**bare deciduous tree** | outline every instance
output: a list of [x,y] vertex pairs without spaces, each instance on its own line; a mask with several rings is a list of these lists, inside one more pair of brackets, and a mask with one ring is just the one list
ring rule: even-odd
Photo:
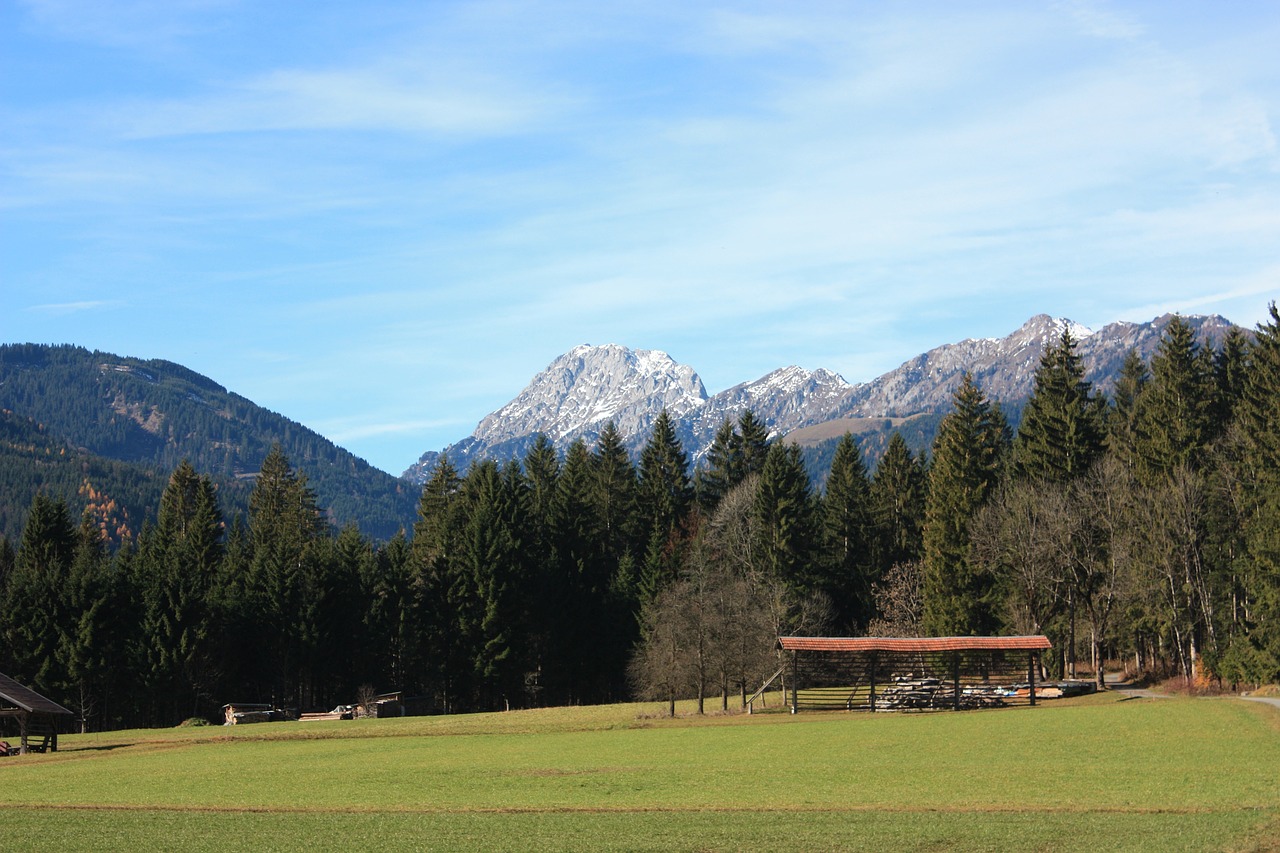
[[923,572],[919,560],[896,564],[884,573],[880,582],[873,587],[873,595],[876,607],[880,615],[869,622],[868,631],[869,636],[894,637],[920,637],[923,617]]

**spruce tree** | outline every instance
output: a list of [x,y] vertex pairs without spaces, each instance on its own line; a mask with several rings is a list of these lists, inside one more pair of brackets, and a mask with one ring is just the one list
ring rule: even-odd
[[12,670],[9,674],[41,691],[60,695],[67,682],[67,673],[58,656],[63,629],[70,615],[66,595],[67,583],[76,550],[76,536],[65,501],[38,492],[33,499],[21,537],[5,598],[4,644],[10,651]]
[[302,700],[299,631],[302,614],[301,585],[316,543],[325,530],[319,507],[304,475],[295,472],[278,444],[272,447],[263,462],[249,501],[249,520],[252,561],[250,567],[249,587],[260,652],[255,661],[258,671],[256,679],[258,694],[278,702],[298,702]]
[[894,566],[919,559],[923,549],[922,536],[925,500],[925,475],[923,463],[914,456],[900,433],[894,431],[884,454],[876,468],[870,488],[871,511],[875,528],[876,560],[876,573],[882,575]]
[[637,484],[636,471],[619,432],[613,422],[609,422],[602,430],[592,457],[592,498],[598,517],[599,540],[603,555],[616,565],[627,555],[632,555],[636,550],[637,526]]
[[[525,570],[531,579],[530,590],[532,598],[528,603],[530,618],[527,653],[530,669],[544,673],[550,670],[549,648],[554,642],[556,607],[567,595],[567,579],[558,560],[555,535],[557,491],[557,483],[560,476],[560,462],[554,447],[545,434],[538,434],[534,444],[525,455],[520,485],[525,510],[526,528],[523,543]],[[545,680],[538,683],[539,689],[545,690]]]
[[933,449],[923,531],[924,559],[924,630],[936,635],[978,635],[992,632],[996,626],[995,604],[992,600],[992,579],[979,572],[970,559],[969,525],[1000,478],[1007,440],[1007,425],[999,409],[987,400],[967,372],[953,397],[953,411],[943,419]]
[[1250,340],[1240,328],[1232,326],[1224,337],[1221,349],[1215,354],[1213,378],[1215,389],[1214,421],[1216,425],[1215,432],[1220,433],[1234,420],[1236,406],[1244,394],[1249,372],[1250,354]]
[[1179,467],[1199,468],[1208,444],[1213,435],[1213,397],[1211,357],[1200,346],[1191,327],[1176,315],[1166,327],[1151,363],[1151,381],[1139,399],[1136,415],[1139,442],[1137,447],[1139,471],[1147,483],[1166,476]]
[[92,721],[102,720],[106,710],[103,706],[113,675],[118,677],[122,669],[125,633],[120,615],[128,611],[127,604],[118,593],[110,558],[105,551],[102,533],[86,512],[78,529],[75,556],[69,573],[67,590],[68,620],[63,629],[59,657],[67,677],[67,693],[70,704],[79,716],[80,732],[88,731]]
[[412,621],[407,642],[410,659],[423,668],[416,676],[436,698],[440,709],[450,713],[464,709],[471,681],[473,653],[463,626],[473,598],[461,554],[462,526],[464,522],[464,502],[461,479],[448,456],[442,454],[421,495],[411,548],[411,567],[409,615]]
[[655,421],[652,433],[641,453],[637,496],[639,513],[646,549],[642,585],[648,597],[676,576],[679,562],[672,549],[693,503],[693,490],[688,471],[688,458],[675,433],[672,421],[664,408]]
[[826,563],[826,586],[842,626],[849,630],[864,627],[873,615],[872,587],[879,577],[874,568],[873,535],[870,488],[865,465],[858,447],[851,434],[846,432],[837,444],[821,504],[821,519]]
[[782,582],[794,591],[804,594],[825,591],[823,572],[814,564],[818,549],[819,529],[812,489],[799,445],[776,443],[771,445],[760,473],[754,504],[761,562],[772,579]]
[[1244,678],[1261,683],[1280,681],[1280,315],[1274,302],[1269,305],[1269,321],[1258,325],[1250,355],[1249,371],[1236,411],[1245,450],[1243,464],[1247,498],[1245,582],[1246,630],[1234,651]]
[[695,487],[698,503],[706,514],[711,514],[722,498],[737,482],[741,468],[740,453],[740,437],[736,432],[732,422],[726,418],[721,424],[707,452],[705,465],[695,473]]
[[1127,352],[1114,388],[1112,399],[1112,407],[1108,413],[1106,445],[1110,453],[1129,470],[1135,470],[1138,464],[1139,449],[1143,442],[1143,428],[1138,416],[1140,400],[1150,381],[1150,373],[1146,364],[1134,349]]
[[737,450],[738,466],[732,485],[736,485],[748,476],[762,472],[769,450],[769,431],[767,425],[756,416],[752,410],[748,409],[739,416],[737,435],[738,439]]
[[170,702],[182,696],[192,704],[160,708],[170,723],[199,712],[199,697],[208,691],[213,661],[212,645],[215,615],[212,609],[212,593],[222,558],[223,520],[214,486],[208,477],[199,475],[186,459],[176,467],[161,498],[157,524],[144,539],[138,565],[144,572],[138,579],[144,603],[143,627],[151,693]]
[[481,706],[493,709],[523,705],[527,625],[525,607],[527,600],[521,536],[525,519],[519,498],[518,470],[500,470],[493,461],[484,461],[472,467],[465,481],[467,514],[460,551],[471,585],[474,602],[467,609],[462,631],[474,644],[474,671],[479,683]]
[[1092,394],[1090,382],[1085,381],[1082,361],[1075,351],[1076,343],[1068,329],[1064,329],[1059,340],[1044,352],[1036,373],[1033,392],[1025,408],[1014,446],[1014,466],[1016,473],[1025,478],[1039,478],[1057,482],[1065,482],[1080,476],[1096,461],[1104,447],[1104,400]]
[[551,517],[552,521],[553,563],[551,573],[541,580],[539,594],[548,636],[548,666],[544,668],[546,702],[553,704],[572,704],[592,700],[597,686],[597,664],[610,627],[608,593],[611,575],[608,565],[596,547],[596,516],[591,501],[591,458],[584,442],[580,438],[569,447],[558,479]]

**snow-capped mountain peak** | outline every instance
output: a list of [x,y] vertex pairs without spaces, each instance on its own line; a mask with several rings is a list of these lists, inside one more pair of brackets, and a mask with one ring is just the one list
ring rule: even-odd
[[[471,460],[520,458],[541,432],[562,451],[579,438],[592,445],[606,424],[613,421],[633,454],[643,446],[659,413],[665,409],[674,421],[678,436],[694,461],[702,457],[720,425],[750,410],[778,437],[800,428],[855,418],[891,418],[946,410],[962,373],[970,372],[988,398],[1016,403],[1029,397],[1042,353],[1069,331],[1086,366],[1087,376],[1100,391],[1108,391],[1128,350],[1149,358],[1170,318],[1169,314],[1146,323],[1113,323],[1096,332],[1070,320],[1040,313],[1004,338],[972,339],[939,346],[870,381],[852,385],[839,375],[824,369],[808,370],[792,364],[709,397],[695,370],[658,350],[631,349],[618,344],[580,345],[554,360],[514,399],[482,420],[473,434],[445,450],[455,465],[463,469]],[[1232,324],[1217,316],[1186,318],[1201,337],[1216,343]],[[440,454],[428,451],[404,476],[423,483]]]
[[570,442],[580,436],[593,437],[611,420],[625,434],[644,430],[664,407],[672,417],[683,417],[708,397],[701,380],[691,367],[679,364],[666,353],[656,350],[633,350],[615,343],[598,346],[579,345],[553,361],[513,400],[481,421],[472,437],[489,445],[543,432],[557,444]]

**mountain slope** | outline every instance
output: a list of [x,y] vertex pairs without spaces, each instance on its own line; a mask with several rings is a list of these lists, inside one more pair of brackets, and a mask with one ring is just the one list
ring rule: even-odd
[[131,358],[76,347],[23,344],[0,346],[0,408],[42,425],[49,435],[86,454],[155,469],[167,476],[183,458],[219,481],[227,497],[237,491],[236,483],[250,480],[273,443],[279,443],[295,469],[305,474],[320,503],[335,524],[357,523],[365,534],[383,540],[414,521],[418,491],[408,483],[378,470],[309,429],[230,392],[212,380],[172,362]]
[[[1076,339],[1090,380],[1102,391],[1110,390],[1126,352],[1135,348],[1144,359],[1150,359],[1172,314],[1144,323],[1113,323],[1096,332],[1069,321],[1038,314],[1005,338],[967,340],[934,348],[867,383],[851,384],[831,371],[786,367],[708,397],[692,368],[674,363],[666,354],[617,346],[578,347],[556,360],[510,403],[486,417],[471,436],[444,450],[462,468],[475,459],[518,459],[542,431],[562,450],[577,437],[592,442],[606,422],[612,418],[634,454],[644,444],[653,419],[665,405],[687,452],[695,462],[705,453],[721,423],[750,409],[778,436],[838,420],[903,418],[946,411],[963,372],[970,371],[988,396],[1002,402],[1015,414],[1031,393],[1041,354],[1068,328]],[[878,425],[858,424],[864,451],[873,460],[897,426],[887,421]],[[1232,324],[1220,316],[1184,318],[1202,339],[1216,345]],[[425,480],[440,454],[429,451],[403,476],[419,484]],[[937,417],[914,420],[910,427],[916,446],[928,446]],[[812,447],[820,446],[809,434],[803,440]]]
[[[666,353],[654,350],[633,350],[614,344],[599,346],[579,346],[559,357],[537,375],[516,398],[481,421],[472,436],[445,449],[454,465],[464,469],[474,459],[487,458],[508,459],[521,457],[541,432],[563,450],[580,437],[592,445],[606,424],[612,421],[624,436],[647,436],[655,418],[664,409],[679,422],[706,402],[707,395],[701,380],[691,368],[677,363]],[[440,454],[427,453],[403,475],[412,482],[424,483]]]

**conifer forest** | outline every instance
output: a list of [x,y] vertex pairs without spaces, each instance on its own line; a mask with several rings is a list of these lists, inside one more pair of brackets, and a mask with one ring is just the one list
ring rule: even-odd
[[62,499],[34,493],[19,540],[0,539],[0,670],[72,709],[89,729],[172,725],[196,715],[216,719],[224,702],[253,701],[306,711],[354,702],[359,691],[404,691],[440,713],[677,697],[734,706],[778,667],[773,643],[780,634],[908,636],[1046,633],[1054,643],[1046,675],[1096,677],[1100,665],[1227,686],[1280,681],[1280,315],[1272,304],[1268,322],[1210,345],[1175,318],[1149,363],[1131,354],[1109,399],[1091,388],[1068,331],[1042,357],[1016,432],[972,376],[961,382],[929,453],[916,455],[896,434],[872,472],[849,435],[840,442],[819,485],[808,475],[799,447],[775,439],[751,412],[723,424],[707,457],[694,467],[664,413],[635,460],[616,429],[558,451],[545,436],[518,463],[479,462],[460,472],[444,457],[421,492],[414,528],[379,542],[354,526],[334,529],[302,470],[277,446],[268,453],[246,502],[228,507],[210,475],[184,459],[173,468],[156,512],[116,546],[90,518],[75,519]]

